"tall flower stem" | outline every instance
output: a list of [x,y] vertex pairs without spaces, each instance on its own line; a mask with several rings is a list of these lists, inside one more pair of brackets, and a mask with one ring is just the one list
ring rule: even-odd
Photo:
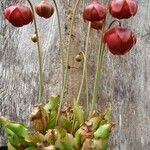
[[[91,24],[91,22],[89,22],[88,27],[86,40],[85,53],[82,52],[83,57],[84,59],[83,68],[83,72],[80,86],[79,91],[77,98],[77,102],[79,102],[81,94],[83,87],[84,81],[88,79],[86,79],[87,77],[87,57],[88,47],[89,39]],[[88,98],[88,93],[86,95]],[[88,100],[87,98],[87,102],[88,104]],[[86,86],[88,87],[87,84]]]
[[83,68],[82,77],[79,90],[77,98],[77,101],[76,99],[77,103],[78,103],[80,99],[81,93],[82,91],[85,78],[86,68],[86,58],[84,52],[80,52],[80,56],[82,53],[84,63],[83,61]]
[[75,17],[75,15],[78,5],[80,1],[81,0],[77,0],[75,6],[73,10],[73,15],[72,16],[71,23],[70,32],[68,40],[68,45],[66,53],[66,60],[65,65],[64,78],[61,91],[60,100],[60,104],[58,109],[57,120],[56,118],[56,122],[57,124],[58,120],[60,114],[61,108],[63,104],[64,100],[64,95],[67,82],[68,67],[69,57],[71,46],[71,38],[73,30],[73,26]]
[[[103,37],[102,37],[105,30],[106,23],[106,19],[105,19],[102,30],[101,37],[101,42],[99,44],[99,48],[97,56],[96,70],[95,77],[94,86],[92,98],[92,103],[90,112],[89,117],[91,117],[93,113],[93,111],[95,108],[96,101],[97,97],[97,92],[99,84],[100,79],[101,81],[100,77],[101,79],[102,67],[103,59],[104,55],[105,45],[102,40]],[[107,1],[106,15],[106,17],[108,12],[110,0]],[[110,26],[115,22],[119,20],[115,20]]]
[[88,25],[88,27],[86,39],[85,52],[85,59],[86,57],[85,62],[85,77],[86,91],[86,99],[87,111],[86,111],[88,114],[89,104],[89,99],[88,86],[88,71],[87,64],[88,50],[89,39],[91,27],[91,22],[89,22]]
[[89,117],[91,117],[93,113],[93,111],[95,107],[97,97],[97,93],[100,79],[101,78],[102,66],[103,59],[105,46],[103,43],[102,38],[105,26],[105,23],[104,23],[101,35],[101,42],[100,42],[97,56],[96,71],[95,75],[94,86],[92,100],[92,104]]
[[[79,90],[76,102],[78,103],[80,99],[82,90],[83,89],[84,81],[86,81],[86,94],[87,100],[86,98],[87,102],[86,103],[88,104],[88,92],[87,77],[87,56],[88,52],[87,54],[88,50],[89,38],[91,26],[91,22],[89,22],[88,25],[87,34],[86,39],[85,52],[81,52],[84,59],[83,68],[83,72],[81,81]],[[75,121],[75,117],[73,117],[73,119],[72,132],[73,132]],[[87,106],[88,109],[88,105]]]
[[43,101],[44,86],[43,84],[45,83],[43,83],[44,79],[43,74],[43,70],[42,55],[42,51],[40,43],[40,39],[37,26],[35,15],[33,6],[30,0],[27,0],[31,8],[33,15],[33,19],[35,31],[35,33],[37,37],[37,42],[38,56],[39,71],[39,92],[38,101],[39,103]]

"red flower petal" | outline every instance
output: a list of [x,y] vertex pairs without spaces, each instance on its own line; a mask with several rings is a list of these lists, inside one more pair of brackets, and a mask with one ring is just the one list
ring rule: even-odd
[[20,10],[19,8],[22,18],[23,17],[25,24],[27,24],[33,21],[33,16],[29,8],[28,7],[20,6],[19,5]]
[[99,20],[99,16],[98,12],[94,6],[91,11],[91,21]]
[[[106,14],[105,9],[102,5],[99,4],[94,6],[97,11],[98,15],[100,19],[100,20],[104,18]],[[101,10],[101,11],[100,12],[100,10]]]
[[110,36],[109,35],[115,32],[115,28],[112,28],[108,30],[104,33],[103,39],[104,43],[106,43],[108,39],[106,39]]
[[18,8],[17,6],[11,13],[9,17],[9,20],[12,24],[13,25],[17,27],[20,27],[24,25],[24,21],[23,17],[20,16],[20,14],[21,14],[19,9]]
[[4,11],[4,15],[6,19],[9,19],[9,16],[11,13],[16,7],[17,6],[11,6],[7,7]]
[[120,12],[124,4],[125,0],[113,0],[111,3],[111,9],[113,9],[113,12]]
[[110,35],[109,36],[107,39],[107,45],[110,50],[113,54],[120,54],[121,45],[121,41],[117,34],[115,33],[114,33]]
[[126,42],[128,41],[131,35],[131,31],[129,29],[123,28],[119,27],[121,28],[116,28],[116,32],[121,40],[121,41]]
[[135,0],[127,0],[125,1],[129,4],[128,5],[130,12],[132,15],[133,16],[136,14],[138,6],[137,5],[137,1]]
[[134,42],[132,36],[131,36],[127,42],[123,43],[122,44],[122,51],[124,51],[124,54],[131,50],[132,46],[133,48]]

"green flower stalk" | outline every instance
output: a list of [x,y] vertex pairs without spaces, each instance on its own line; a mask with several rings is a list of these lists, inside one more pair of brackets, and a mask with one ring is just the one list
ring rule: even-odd
[[89,103],[89,99],[88,101],[89,97],[88,94],[89,96],[88,89],[88,76],[87,78],[88,73],[87,68],[87,64],[88,50],[89,38],[91,26],[91,22],[89,22],[87,31],[86,44],[85,49],[85,53],[81,52],[83,56],[84,60],[83,67],[83,72],[81,81],[79,91],[77,98],[77,104],[79,102],[81,94],[83,88],[84,82],[85,80],[86,86],[86,104],[87,106],[86,105],[87,113],[88,111],[89,105],[88,107]]
[[[39,71],[39,92],[38,101],[39,103],[43,101],[44,86],[44,81],[43,68],[42,55],[42,51],[40,43],[40,39],[38,31],[37,22],[36,24],[36,19],[33,6],[31,1],[29,0],[27,0],[31,8],[33,15],[33,20],[34,24],[35,32],[36,39],[37,43],[36,41],[37,44],[38,54]],[[34,37],[34,41],[35,41],[35,37]]]
[[73,10],[73,15],[72,16],[71,23],[70,32],[68,40],[68,45],[66,53],[66,58],[65,67],[64,76],[61,92],[60,99],[60,103],[58,111],[57,119],[56,120],[56,124],[57,124],[61,109],[62,106],[64,102],[64,94],[67,83],[68,65],[70,51],[71,45],[71,38],[73,30],[73,25],[75,17],[75,15],[78,5],[80,1],[81,0],[77,0],[75,6]]

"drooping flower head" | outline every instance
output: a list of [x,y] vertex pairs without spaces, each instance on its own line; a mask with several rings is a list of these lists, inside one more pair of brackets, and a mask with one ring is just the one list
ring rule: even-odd
[[97,2],[92,2],[92,3],[85,7],[84,11],[83,12],[83,16],[84,20],[93,22],[94,21],[99,21],[104,19],[106,15],[106,11],[104,6],[103,6]]
[[54,11],[54,7],[47,1],[44,0],[40,2],[40,3],[35,6],[35,10],[37,14],[41,17],[45,18],[49,18],[53,15]]
[[8,7],[4,10],[4,15],[7,20],[14,26],[17,27],[21,27],[28,24],[33,21],[33,15],[31,9],[29,7],[21,5],[22,4],[18,4],[16,5],[12,5]]
[[116,27],[112,28],[108,30],[104,33],[103,39],[104,43],[106,43],[108,47],[108,48],[112,54],[117,55],[123,55],[127,53],[127,52],[131,50],[131,48],[135,45],[136,41],[136,38],[132,31],[126,28],[120,27]]
[[137,6],[137,1],[135,0],[112,0],[110,3],[109,7],[109,11],[112,16],[118,19],[126,19],[130,18],[130,17],[135,15],[137,12],[138,4]]

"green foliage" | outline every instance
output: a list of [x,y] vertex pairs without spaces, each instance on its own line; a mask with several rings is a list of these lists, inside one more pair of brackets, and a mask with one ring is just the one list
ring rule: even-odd
[[75,100],[73,107],[73,113],[75,117],[75,118],[77,121],[79,125],[79,126],[83,124],[85,119],[84,116],[85,116],[85,112],[84,112],[82,107],[79,105],[78,104]]
[[[49,149],[54,150],[92,150],[92,149],[97,150],[107,150],[108,140],[111,132],[112,126],[111,120],[112,114],[110,107],[105,112],[101,114],[97,113],[87,120],[85,117],[85,112],[81,106],[77,103],[75,101],[72,107],[65,105],[61,110],[60,116],[56,125],[56,119],[58,111],[59,101],[59,97],[52,97],[48,103],[44,106],[40,105],[36,105],[33,110],[30,116],[31,122],[38,120],[38,124],[34,124],[39,127],[43,126],[47,126],[46,132],[40,133],[39,128],[35,128],[31,132],[27,127],[22,124],[17,123],[11,121],[4,117],[0,117],[0,123],[4,128],[4,130],[9,142],[8,143],[9,150],[18,150],[22,148],[25,150],[45,150]],[[48,114],[48,119],[47,117]]]
[[105,125],[100,125],[100,126],[96,131],[95,133],[94,131],[94,137],[97,139],[105,139],[109,137],[111,130],[112,126],[111,128],[111,124],[103,124]]

